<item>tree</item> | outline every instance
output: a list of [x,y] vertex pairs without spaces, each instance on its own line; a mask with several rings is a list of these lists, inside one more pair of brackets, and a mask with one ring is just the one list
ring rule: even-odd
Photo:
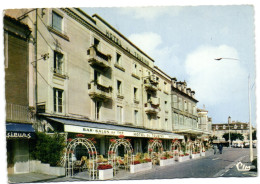
[[52,166],[57,166],[59,162],[61,157],[62,157],[63,151],[66,145],[65,143],[65,139],[63,135],[57,133],[50,135],[48,135],[44,133],[39,132],[35,134],[38,136],[37,137],[36,141],[36,145],[34,151],[33,150],[32,155],[35,159],[39,160],[44,163],[48,163]]
[[[234,140],[238,139],[243,141],[244,140],[244,136],[242,134],[238,133],[230,133],[231,144]],[[225,133],[222,137],[227,141],[229,140],[229,133]]]

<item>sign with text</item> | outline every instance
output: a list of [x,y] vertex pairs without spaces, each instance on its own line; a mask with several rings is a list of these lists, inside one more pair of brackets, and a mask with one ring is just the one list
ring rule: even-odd
[[32,137],[31,134],[31,133],[17,132],[7,132],[6,135],[7,138],[21,138],[30,139]]
[[65,132],[81,133],[90,134],[108,135],[115,136],[122,135],[132,137],[138,137],[149,138],[153,138],[170,139],[175,139],[175,138],[179,139],[183,139],[183,136],[177,135],[169,135],[153,133],[145,133],[126,131],[115,130],[103,129],[93,128],[76,126],[72,125],[64,125],[64,128]]

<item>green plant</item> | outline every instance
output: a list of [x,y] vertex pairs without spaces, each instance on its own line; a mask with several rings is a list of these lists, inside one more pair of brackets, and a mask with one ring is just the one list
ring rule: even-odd
[[37,137],[36,141],[36,145],[34,151],[33,150],[32,155],[35,159],[39,160],[44,163],[48,163],[52,166],[56,166],[59,164],[58,163],[63,155],[63,151],[66,145],[65,143],[65,139],[63,135],[57,133],[50,135],[41,132],[37,132],[39,133],[36,133]]

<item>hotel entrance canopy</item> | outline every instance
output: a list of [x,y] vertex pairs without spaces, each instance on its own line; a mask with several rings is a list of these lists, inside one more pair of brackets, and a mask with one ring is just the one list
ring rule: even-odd
[[171,139],[184,139],[184,135],[179,135],[171,132],[161,131],[150,130],[139,128],[129,127],[125,126],[115,125],[103,123],[99,123],[86,121],[67,119],[50,117],[46,117],[46,119],[60,123],[64,125],[64,131],[66,132],[77,133],[90,134],[95,135],[93,134],[114,136],[123,135],[129,137],[135,137],[150,138]]

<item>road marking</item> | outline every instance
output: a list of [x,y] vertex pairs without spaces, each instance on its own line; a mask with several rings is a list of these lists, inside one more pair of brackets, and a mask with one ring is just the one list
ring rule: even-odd
[[218,160],[219,158],[218,156],[217,158],[213,158],[212,160]]
[[227,166],[223,169],[221,170],[212,177],[217,177],[221,176],[225,173],[236,164],[238,164],[236,163],[240,161],[245,157],[247,156],[243,156],[239,158],[232,163]]

